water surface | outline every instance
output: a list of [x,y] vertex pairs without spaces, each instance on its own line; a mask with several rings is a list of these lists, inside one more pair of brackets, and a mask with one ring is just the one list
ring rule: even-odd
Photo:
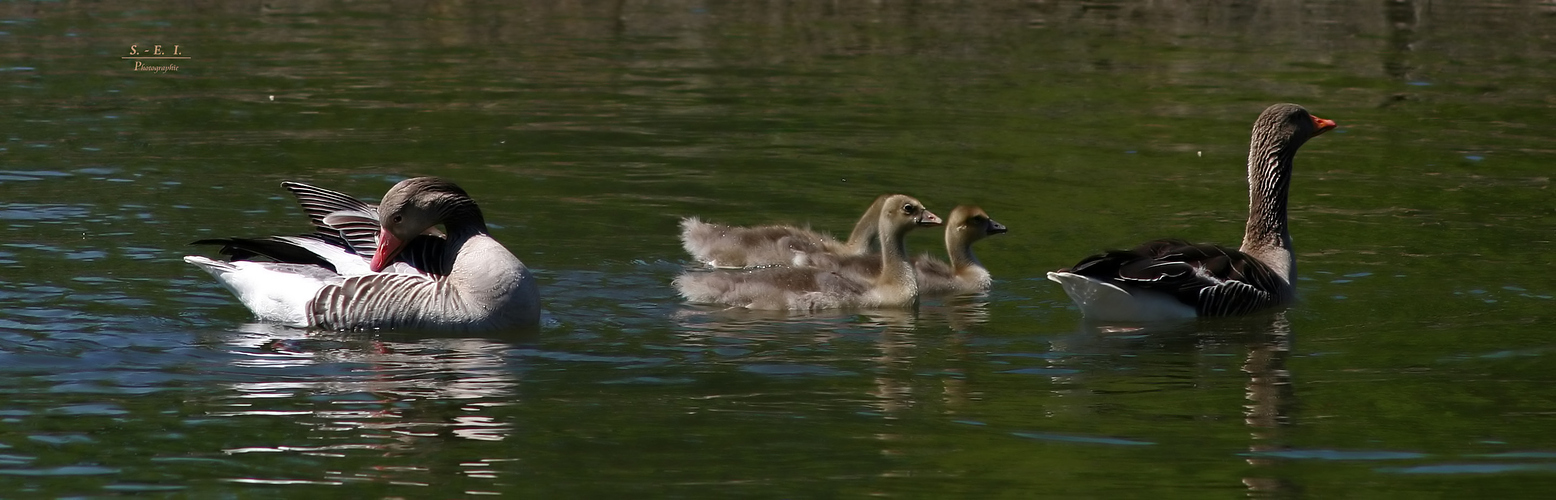
[[[0,488],[24,496],[377,496],[984,497],[1532,497],[1544,494],[1556,462],[1551,328],[1556,295],[1551,130],[1556,129],[1556,11],[1546,2],[1432,1],[1246,3],[1083,1],[945,3],[503,2],[185,4],[0,4],[0,196]],[[540,332],[438,337],[394,332],[324,333],[261,325],[206,275],[181,261],[193,239],[303,232],[307,222],[277,183],[295,179],[373,199],[404,176],[452,177],[480,202],[495,236],[539,272],[548,319]],[[784,315],[683,303],[668,282],[691,266],[674,235],[685,215],[738,224],[793,222],[844,233],[867,202],[882,192],[912,193],[938,212],[977,203],[1012,231],[977,246],[997,280],[989,295],[927,301],[916,310]],[[1297,102],[1342,126],[1308,143],[1298,157],[1291,202],[1302,302],[1288,311],[1236,319],[1153,325],[1089,324],[1043,274],[1097,251],[1167,236],[1235,245],[1246,210],[1245,156],[1251,119],[1273,102]],[[130,45],[179,44],[178,72],[135,72],[125,57]],[[913,250],[939,252],[940,237],[922,231],[909,238]]]

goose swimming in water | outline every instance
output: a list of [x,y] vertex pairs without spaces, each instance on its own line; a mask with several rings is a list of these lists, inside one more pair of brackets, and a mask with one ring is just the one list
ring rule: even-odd
[[681,241],[687,252],[700,262],[719,268],[737,268],[779,265],[808,265],[810,260],[819,255],[826,254],[842,256],[867,255],[878,242],[876,226],[883,202],[889,195],[881,195],[875,199],[858,221],[846,242],[839,242],[833,237],[804,228],[785,225],[742,227],[709,223],[692,216],[682,221]]
[[943,261],[930,257],[926,254],[914,260],[919,282],[920,293],[924,295],[943,295],[987,292],[992,284],[992,277],[973,252],[971,245],[990,236],[1006,233],[1009,229],[995,221],[979,206],[961,205],[954,208],[946,220],[945,245],[949,261]]
[[[1007,232],[1007,227],[993,220],[982,208],[972,205],[959,205],[945,219],[945,245],[949,261],[940,260],[923,253],[912,260],[920,295],[948,295],[987,292],[992,283],[992,277],[973,252],[971,245],[990,236]],[[866,255],[851,257],[817,257],[815,264],[820,267],[835,266],[848,272],[872,275],[879,273],[882,261],[874,256]]]
[[540,314],[538,289],[533,274],[520,260],[489,235],[481,210],[466,192],[450,181],[432,177],[405,179],[390,189],[376,207],[339,193],[297,183],[284,183],[299,199],[317,230],[315,234],[254,239],[231,238],[196,242],[222,244],[231,261],[219,261],[200,256],[186,256],[184,260],[208,272],[262,321],[333,330],[396,328],[465,331],[537,326]]
[[1247,166],[1250,189],[1249,213],[1241,247],[1235,250],[1209,244],[1194,244],[1174,239],[1147,242],[1131,250],[1116,250],[1089,257],[1069,268],[1047,273],[1049,279],[1060,284],[1086,317],[1116,321],[1144,321],[1201,316],[1225,316],[1245,314],[1286,304],[1295,298],[1295,263],[1287,214],[1288,194],[1295,154],[1307,140],[1335,128],[1336,122],[1311,115],[1305,108],[1294,104],[1275,104],[1263,111],[1254,124]]
[[693,302],[716,303],[761,310],[815,310],[857,308],[886,308],[911,307],[916,304],[919,292],[913,267],[907,259],[904,237],[913,228],[941,225],[939,217],[925,209],[919,201],[906,195],[891,195],[884,199],[876,227],[881,249],[879,256],[881,271],[869,276],[846,272],[832,266],[818,267],[773,267],[751,270],[721,270],[688,272],[675,279],[673,284],[684,297]]

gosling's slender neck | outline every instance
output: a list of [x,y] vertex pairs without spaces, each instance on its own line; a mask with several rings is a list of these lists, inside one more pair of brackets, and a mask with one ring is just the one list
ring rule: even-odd
[[849,253],[857,255],[867,253],[873,244],[877,243],[880,239],[878,227],[880,226],[880,216],[884,202],[889,195],[880,195],[871,205],[856,223],[846,243],[846,248]]
[[877,219],[879,226],[878,235],[881,245],[881,273],[876,280],[878,284],[887,285],[905,285],[910,288],[916,288],[915,274],[911,265],[907,260],[907,253],[905,245],[905,236],[914,226],[910,223],[893,225],[888,215],[883,215]]
[[971,235],[972,228],[966,227],[956,230],[957,225],[948,225],[946,233],[945,242],[947,253],[951,266],[958,274],[969,267],[983,267],[972,251],[972,246],[975,240]]

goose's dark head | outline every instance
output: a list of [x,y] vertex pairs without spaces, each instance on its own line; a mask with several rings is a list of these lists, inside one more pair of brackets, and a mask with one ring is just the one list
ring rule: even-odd
[[1337,124],[1333,121],[1314,116],[1299,104],[1282,103],[1269,106],[1264,110],[1256,121],[1254,127],[1255,138],[1264,138],[1288,148],[1299,147],[1309,139],[1336,128]]
[[390,263],[408,241],[455,217],[479,217],[479,212],[466,192],[452,182],[436,177],[416,177],[399,182],[386,193],[379,206],[380,224],[381,228],[377,250],[369,267],[374,271],[380,271]]

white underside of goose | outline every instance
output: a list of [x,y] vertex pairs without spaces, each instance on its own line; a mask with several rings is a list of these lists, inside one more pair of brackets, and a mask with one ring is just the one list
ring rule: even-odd
[[[244,261],[219,261],[199,256],[185,256],[184,261],[198,267],[212,275],[222,286],[228,290],[261,321],[281,323],[291,326],[308,327],[307,312],[312,298],[324,287],[333,281],[338,283],[341,277],[316,266]],[[323,273],[311,273],[309,269],[317,270]]]
[[293,326],[308,326],[308,312],[312,299],[325,286],[338,285],[349,277],[379,274],[401,274],[426,277],[423,273],[403,262],[396,262],[379,273],[372,272],[367,259],[330,244],[307,238],[281,236],[276,237],[306,249],[323,258],[336,267],[337,272],[311,265],[246,261],[219,261],[200,256],[185,256],[184,261],[208,272],[225,288],[231,292],[262,321],[275,322]]
[[1047,278],[1060,284],[1085,317],[1105,321],[1145,322],[1193,318],[1197,316],[1195,309],[1165,294],[1146,291],[1131,292],[1113,284],[1085,276],[1067,272],[1048,272]]

